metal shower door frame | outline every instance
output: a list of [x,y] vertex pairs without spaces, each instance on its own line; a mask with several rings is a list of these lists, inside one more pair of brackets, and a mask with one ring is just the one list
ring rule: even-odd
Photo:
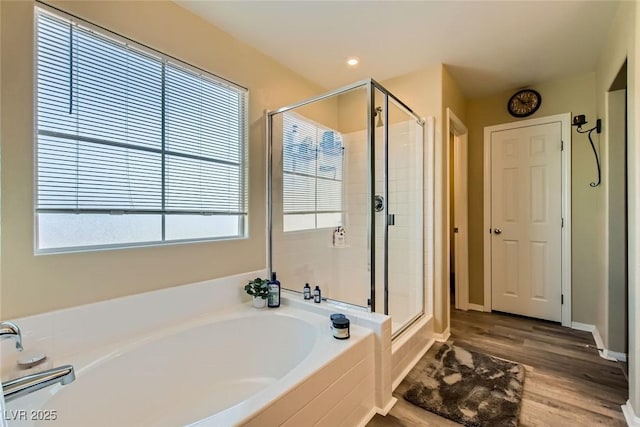
[[[376,301],[375,220],[375,159],[375,90],[380,91],[384,97],[384,112],[385,116],[384,137],[384,208],[386,217],[384,231],[384,273],[383,277],[384,291],[384,314],[388,314],[388,223],[388,129],[389,117],[388,110],[390,97],[423,128],[425,122],[407,105],[374,79],[369,78],[336,89],[308,99],[271,111],[265,110],[267,157],[267,227],[268,231],[267,248],[267,260],[269,276],[273,270],[272,261],[272,250],[273,238],[272,227],[273,211],[272,188],[273,171],[272,126],[273,116],[360,88],[365,87],[367,100],[367,141],[369,146],[367,151],[368,175],[368,192],[370,199],[368,214],[368,224],[367,243],[369,251],[370,275],[370,299],[369,310],[375,313]],[[424,304],[422,304],[422,311],[420,315],[424,314]]]

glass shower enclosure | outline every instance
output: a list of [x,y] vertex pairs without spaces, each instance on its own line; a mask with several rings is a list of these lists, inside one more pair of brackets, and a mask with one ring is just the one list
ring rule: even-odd
[[396,336],[424,313],[424,284],[423,121],[406,105],[376,81],[368,79],[295,104],[267,113],[269,212],[269,270],[277,273],[283,288],[300,292],[307,283],[313,290],[318,285],[324,298],[349,304],[392,316],[392,334]]

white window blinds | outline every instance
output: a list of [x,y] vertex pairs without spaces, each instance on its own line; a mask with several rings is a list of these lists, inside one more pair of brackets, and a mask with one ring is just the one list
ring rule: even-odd
[[283,144],[283,231],[290,231],[330,227],[342,225],[343,203],[343,166],[344,152],[341,135],[337,132],[319,125],[292,112],[284,112],[283,117],[283,127],[284,131]]
[[82,24],[38,9],[37,18],[37,189],[38,249],[123,245],[180,240],[238,237],[244,235],[247,211],[246,170],[246,90],[151,51],[111,35],[101,34]]

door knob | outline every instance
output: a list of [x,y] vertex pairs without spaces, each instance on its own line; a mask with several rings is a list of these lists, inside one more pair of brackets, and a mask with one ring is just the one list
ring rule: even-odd
[[499,228],[495,228],[494,230],[494,234],[498,235],[502,233],[502,230]]

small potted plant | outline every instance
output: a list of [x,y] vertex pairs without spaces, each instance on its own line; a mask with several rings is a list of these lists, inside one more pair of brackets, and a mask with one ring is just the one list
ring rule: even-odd
[[267,299],[269,295],[269,290],[268,286],[269,280],[267,279],[262,279],[258,277],[258,278],[251,280],[244,288],[247,294],[253,296],[253,304],[255,308],[264,308],[266,304]]

